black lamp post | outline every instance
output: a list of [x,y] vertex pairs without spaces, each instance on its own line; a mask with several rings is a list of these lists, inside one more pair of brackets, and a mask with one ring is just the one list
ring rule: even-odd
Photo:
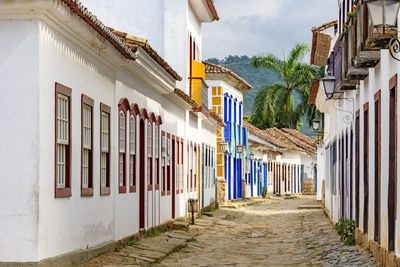
[[312,120],[312,124],[313,130],[316,134],[317,133],[319,129],[321,121],[317,118],[315,118]]
[[332,99],[332,98],[334,94],[336,82],[336,78],[334,76],[333,77],[329,71],[328,74],[328,75],[323,78],[324,90],[326,95],[328,99]]

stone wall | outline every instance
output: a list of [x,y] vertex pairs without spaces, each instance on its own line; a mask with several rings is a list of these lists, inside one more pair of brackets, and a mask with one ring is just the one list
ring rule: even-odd
[[222,178],[218,178],[216,179],[217,193],[217,203],[218,205],[223,204],[227,201],[226,190],[226,180]]
[[315,190],[314,183],[313,181],[305,181],[304,184],[304,189],[303,194],[306,195],[313,195],[315,194]]
[[384,247],[381,247],[378,243],[373,240],[368,240],[368,237],[362,233],[360,229],[356,228],[355,231],[355,239],[356,245],[357,245],[363,248],[366,252],[371,253],[374,257],[376,262],[378,262],[380,266],[384,266],[391,267],[400,266],[400,258],[395,256],[393,252],[391,252],[387,251]]

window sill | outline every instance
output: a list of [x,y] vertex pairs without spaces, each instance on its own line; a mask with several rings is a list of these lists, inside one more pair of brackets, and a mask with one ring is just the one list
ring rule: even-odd
[[169,191],[167,191],[167,195],[170,195],[172,193]]
[[159,185],[157,183],[155,186],[155,190],[159,190]]
[[81,196],[84,197],[92,197],[94,194],[94,192],[93,188],[81,188]]
[[153,185],[148,185],[147,188],[148,191],[153,191]]
[[176,189],[176,194],[179,194],[180,192],[179,188],[177,191]]
[[181,193],[183,193],[183,191],[185,190],[181,189]]
[[129,188],[129,192],[132,193],[136,193],[136,186],[130,186]]
[[166,195],[164,190],[163,192],[162,190],[161,195],[161,196],[165,196]]
[[66,198],[71,197],[72,193],[71,195],[71,188],[56,188],[55,191],[55,198]]
[[100,195],[104,196],[112,194],[111,193],[110,187],[101,187],[100,190]]
[[126,186],[119,186],[119,193],[126,193]]

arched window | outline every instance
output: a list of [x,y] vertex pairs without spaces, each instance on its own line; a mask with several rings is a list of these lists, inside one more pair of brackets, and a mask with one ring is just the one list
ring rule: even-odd
[[129,126],[129,148],[130,146],[129,153],[130,151],[129,158],[129,178],[130,192],[136,192],[136,114],[132,114],[130,115]]
[[126,154],[126,114],[124,110],[120,109],[119,114],[119,193],[125,193],[126,191],[126,181],[125,177],[126,161],[125,152]]
[[152,125],[152,123],[148,122],[147,133],[147,157],[148,159],[147,164],[148,190],[152,190],[153,178],[153,162],[152,164],[153,151],[152,132],[153,132]]

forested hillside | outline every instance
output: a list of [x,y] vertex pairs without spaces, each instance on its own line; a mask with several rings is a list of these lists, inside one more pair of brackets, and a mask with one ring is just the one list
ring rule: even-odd
[[[271,84],[278,81],[277,76],[272,71],[264,69],[255,69],[250,66],[250,58],[247,56],[233,56],[231,55],[221,60],[214,58],[207,59],[206,61],[211,63],[221,65],[231,70],[243,78],[253,86],[253,88],[245,93],[244,98],[244,115],[251,115],[253,111],[253,103],[256,96],[258,92],[262,86],[267,84]],[[313,135],[313,131],[308,125],[305,118],[303,118],[302,121],[304,125],[299,129],[305,134],[311,136]],[[295,95],[294,101],[294,105],[299,104],[299,99]]]

